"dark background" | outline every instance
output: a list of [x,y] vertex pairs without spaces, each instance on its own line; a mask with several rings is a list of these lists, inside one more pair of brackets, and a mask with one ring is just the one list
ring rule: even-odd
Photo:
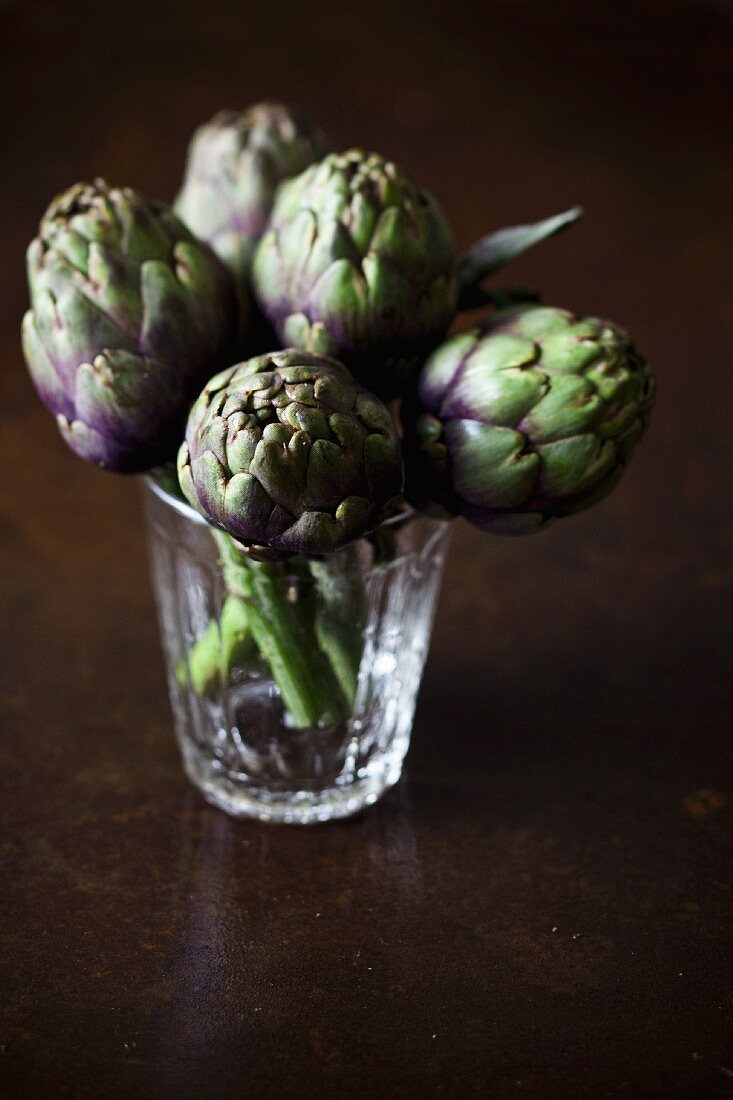
[[[0,387],[0,571],[4,907],[0,1091],[7,1097],[431,1096],[712,1097],[733,1095],[731,1032],[731,794],[730,705],[732,232],[733,6],[721,3],[595,3],[471,0],[353,4],[45,2],[0,3],[1,142]],[[270,95],[303,106],[342,147],[359,143],[392,155],[441,200],[462,246],[490,227],[543,216],[580,201],[588,211],[581,225],[514,265],[511,278],[539,284],[549,303],[606,315],[627,325],[658,372],[659,399],[652,427],[622,485],[607,503],[527,540],[494,540],[457,524],[405,781],[376,809],[354,822],[302,830],[237,823],[206,807],[180,775],[166,697],[135,482],[87,468],[65,449],[26,379],[17,331],[26,300],[22,255],[52,194],[95,173],[169,199],[178,185],[189,131],[221,106],[242,106]]]

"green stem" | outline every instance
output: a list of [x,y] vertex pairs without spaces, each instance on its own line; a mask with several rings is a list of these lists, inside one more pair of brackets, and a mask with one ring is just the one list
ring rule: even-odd
[[256,650],[250,627],[247,604],[240,596],[228,595],[223,604],[219,618],[210,621],[205,632],[192,647],[187,657],[180,660],[176,669],[176,676],[181,686],[191,685],[198,694],[207,697],[215,695],[221,684],[226,684],[234,668],[254,658]]
[[355,704],[359,670],[363,649],[364,607],[364,592],[357,549],[351,546],[326,561],[309,560],[308,567],[316,585],[317,599],[314,611],[314,629],[318,644],[329,660],[350,712]]
[[227,535],[213,530],[219,550],[225,581],[229,592],[240,597],[246,602],[249,628],[262,656],[267,662],[294,725],[299,728],[308,728],[323,724],[331,724],[345,717],[345,710],[338,684],[319,650],[300,609],[288,596],[288,580],[284,565],[253,561],[238,550]]

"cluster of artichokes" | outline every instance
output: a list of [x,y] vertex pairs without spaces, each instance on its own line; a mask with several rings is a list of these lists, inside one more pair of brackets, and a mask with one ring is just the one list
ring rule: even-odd
[[[482,530],[502,534],[525,534],[597,502],[614,488],[648,422],[655,390],[651,371],[623,329],[607,321],[541,305],[531,291],[487,287],[487,280],[513,257],[578,220],[577,207],[542,221],[492,232],[459,256],[439,204],[390,160],[358,149],[333,153],[321,131],[280,104],[264,103],[244,112],[221,112],[194,134],[181,190],[172,208],[126,187],[79,183],[53,200],[27,253],[31,305],[23,321],[23,348],[32,380],[71,449],[91,463],[118,472],[149,471],[175,486],[212,527],[228,592],[219,613],[185,659],[181,676],[203,695],[248,652],[270,670],[294,727],[307,728],[342,720],[352,712],[361,657],[363,594],[351,552],[335,553],[378,528],[394,513],[463,516]],[[308,575],[317,597],[305,617],[291,606],[287,565]],[[461,311],[486,309],[484,321],[462,329]]]
[[[490,290],[486,280],[508,260],[577,219],[579,210],[490,234],[460,256],[438,203],[393,162],[373,152],[331,152],[322,132],[280,104],[264,103],[244,112],[222,112],[194,134],[182,187],[173,207],[100,181],[75,185],[52,202],[27,253],[31,306],[23,321],[23,345],[32,380],[69,446],[81,457],[112,471],[145,471],[177,459],[181,489],[195,510],[255,555],[325,555],[365,535],[406,504],[448,517],[462,515],[484,531],[527,533],[596,502],[615,486],[649,420],[654,388],[651,371],[623,329],[607,321],[540,305],[529,292]],[[462,309],[486,306],[486,320],[445,338]]]

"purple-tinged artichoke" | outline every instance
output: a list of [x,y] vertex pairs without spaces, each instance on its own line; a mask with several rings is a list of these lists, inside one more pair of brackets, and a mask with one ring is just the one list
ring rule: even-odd
[[252,257],[257,242],[266,228],[277,188],[282,181],[297,175],[328,152],[327,138],[306,119],[279,103],[263,102],[243,111],[225,110],[197,129],[191,141],[184,181],[174,204],[175,211],[198,237],[208,242],[233,275],[240,304],[240,326],[246,335],[250,304],[250,280]]
[[179,482],[189,502],[213,525],[225,531],[247,548],[313,555],[327,554],[366,534],[387,518],[399,501],[402,485],[402,460],[400,442],[388,410],[380,400],[356,383],[342,363],[293,348],[260,356],[223,371],[210,380],[192,408],[178,459]]
[[622,328],[598,318],[578,318],[566,310],[533,306],[497,312],[486,324],[448,339],[426,362],[418,382],[422,408],[411,425],[407,454],[407,496],[419,506],[437,505],[449,514],[460,514],[483,530],[503,534],[528,534],[558,517],[583,510],[606,496],[615,487],[648,423],[655,392],[653,373]]
[[116,189],[97,179],[94,184],[79,183],[56,198],[48,209],[27,255],[31,305],[23,320],[23,347],[29,371],[39,395],[56,419],[64,440],[80,457],[112,471],[133,472],[149,468],[174,455],[190,400],[212,370],[220,368],[231,341],[235,311],[233,290],[228,273],[207,245],[197,240],[168,207],[129,188]]
[[268,228],[256,249],[253,271],[254,291],[261,307],[282,342],[341,359],[365,386],[385,397],[398,392],[406,379],[444,335],[456,309],[455,252],[451,232],[435,200],[413,183],[395,164],[377,155],[356,150],[331,155],[280,187]]

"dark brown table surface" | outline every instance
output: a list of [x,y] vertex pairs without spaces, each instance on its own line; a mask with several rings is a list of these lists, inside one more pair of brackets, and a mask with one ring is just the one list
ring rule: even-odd
[[[2,57],[1,462],[2,902],[0,1092],[10,1098],[403,1097],[716,1097],[733,1095],[730,694],[732,273],[731,254],[733,8],[723,3],[413,2],[338,7],[264,3],[27,3],[0,6]],[[234,822],[206,806],[182,778],[171,731],[135,482],[89,469],[67,452],[24,377],[17,327],[26,299],[21,256],[50,195],[76,179],[102,174],[164,196],[174,194],[189,130],[221,106],[244,104],[269,95],[301,103],[340,144],[375,146],[401,160],[443,202],[462,245],[488,227],[546,215],[579,200],[588,208],[584,224],[516,265],[511,278],[541,284],[548,301],[626,322],[659,372],[660,396],[652,430],[613,499],[530,540],[498,540],[457,526],[405,778],[377,809],[352,822],[301,830]]]

